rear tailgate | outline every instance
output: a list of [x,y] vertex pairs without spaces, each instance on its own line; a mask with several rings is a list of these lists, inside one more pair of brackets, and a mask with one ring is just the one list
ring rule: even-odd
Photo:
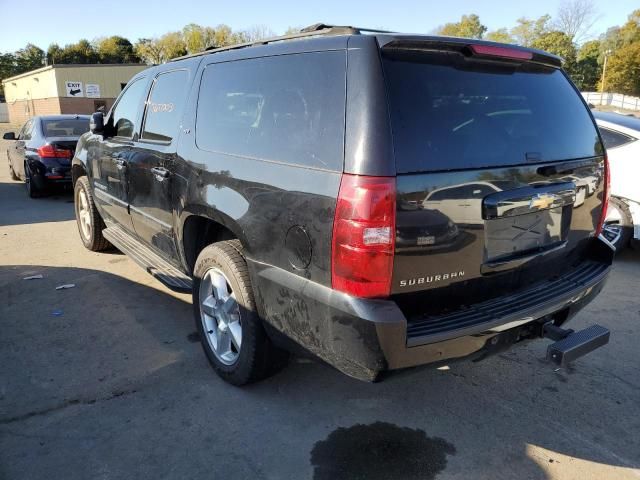
[[516,291],[540,279],[562,274],[579,263],[596,228],[602,207],[604,157],[600,139],[586,105],[558,66],[542,63],[536,54],[534,61],[473,55],[473,49],[458,44],[438,50],[431,44],[424,50],[414,43],[408,48],[393,42],[381,50],[391,119],[397,176],[396,248],[391,292],[410,318],[412,310],[435,314]]

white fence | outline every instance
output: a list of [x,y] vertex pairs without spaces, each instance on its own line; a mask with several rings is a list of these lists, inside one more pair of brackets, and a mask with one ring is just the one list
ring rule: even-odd
[[606,105],[623,109],[640,111],[640,97],[634,97],[626,95],[613,93],[587,92],[582,92],[583,96],[588,103],[595,105]]
[[0,123],[8,123],[9,121],[8,107],[6,103],[0,103]]

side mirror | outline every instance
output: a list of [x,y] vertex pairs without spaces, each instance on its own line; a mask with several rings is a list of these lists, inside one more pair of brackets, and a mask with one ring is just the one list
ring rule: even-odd
[[15,132],[5,132],[3,136],[3,140],[16,140],[16,137]]
[[99,134],[103,133],[104,129],[104,116],[103,112],[96,112],[92,114],[90,122],[90,129],[91,133],[95,134]]

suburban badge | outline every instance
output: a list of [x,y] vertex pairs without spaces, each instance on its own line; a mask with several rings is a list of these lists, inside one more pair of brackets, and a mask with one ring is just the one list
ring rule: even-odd
[[465,275],[465,271],[456,271],[447,273],[428,276],[416,278],[405,280],[400,280],[400,287],[412,286],[417,285],[427,284],[449,280],[462,277]]

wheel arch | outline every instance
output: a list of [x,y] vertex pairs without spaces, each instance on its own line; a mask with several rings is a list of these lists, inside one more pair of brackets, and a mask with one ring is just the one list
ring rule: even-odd
[[77,181],[80,177],[88,175],[84,166],[84,165],[78,162],[78,163],[73,163],[71,172],[72,174],[72,184],[74,188],[75,186]]
[[76,147],[75,153],[72,162],[71,172],[72,174],[72,184],[74,188],[78,179],[83,176],[89,176],[87,164],[87,158],[86,139],[87,133],[86,135],[81,136]]
[[233,219],[216,209],[203,207],[193,207],[184,209],[177,233],[179,248],[183,263],[189,274],[193,272],[194,265],[200,252],[207,246],[218,241],[238,239],[245,249],[247,246],[247,239],[239,225]]

